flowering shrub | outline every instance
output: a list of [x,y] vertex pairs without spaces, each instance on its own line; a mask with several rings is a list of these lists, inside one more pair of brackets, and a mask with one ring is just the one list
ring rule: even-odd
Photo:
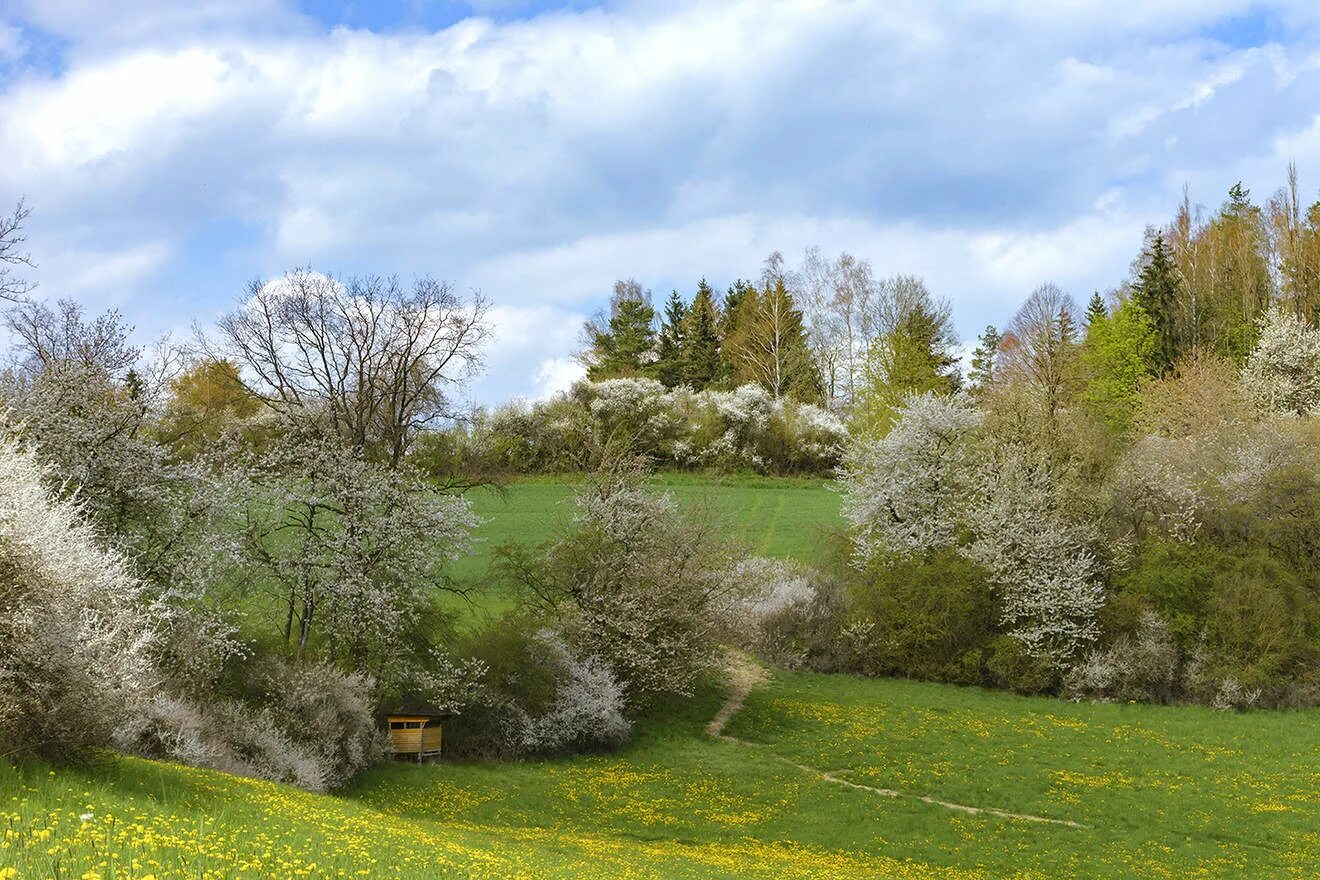
[[311,791],[324,791],[332,776],[312,748],[297,743],[280,728],[271,712],[265,709],[255,709],[235,700],[200,702],[158,694],[143,706],[116,739],[119,747],[145,755],[218,770],[236,775],[285,783]]
[[435,473],[449,473],[460,460],[470,469],[474,460],[483,460],[483,468],[522,473],[592,469],[609,455],[641,455],[657,466],[698,469],[747,470],[779,474],[830,472],[838,463],[848,432],[838,417],[823,408],[789,399],[775,400],[759,385],[746,385],[730,391],[696,391],[683,387],[670,390],[651,379],[614,379],[597,382],[580,382],[565,394],[539,403],[511,403],[478,417],[475,423],[424,440],[416,460]]
[[342,673],[330,666],[311,664],[299,667],[276,663],[263,670],[256,684],[261,696],[256,705],[229,698],[198,699],[161,692],[144,702],[131,719],[116,732],[116,743],[122,748],[145,755],[245,776],[290,784],[315,792],[338,787],[384,755],[384,737],[374,717],[370,681],[362,676]]
[[152,660],[156,615],[144,598],[143,586],[131,574],[124,557],[102,548],[75,502],[54,497],[45,484],[45,472],[32,453],[8,438],[0,441],[0,611],[0,741],[10,750],[59,750],[103,742],[150,697],[158,676]]
[[596,655],[580,658],[573,655],[560,636],[549,631],[541,631],[537,639],[556,675],[554,696],[547,708],[537,716],[526,716],[518,743],[526,752],[544,754],[584,750],[618,745],[628,738],[632,724],[624,717],[625,701],[624,690],[607,664]]
[[373,714],[373,680],[360,673],[345,673],[327,664],[292,665],[285,663],[272,663],[262,676],[263,704],[270,709],[291,741],[317,758],[322,786],[330,788],[341,786],[359,772],[382,758],[385,751],[384,735]]
[[728,572],[735,554],[714,523],[699,518],[700,510],[681,510],[670,496],[648,490],[645,471],[634,462],[615,462],[593,475],[576,497],[573,524],[559,539],[535,551],[515,544],[500,548],[498,565],[505,577],[519,584],[531,607],[549,617],[563,621],[565,638],[578,655],[600,658],[620,681],[630,705],[641,704],[657,694],[690,695],[699,674],[713,663],[732,587]]
[[1175,689],[1178,666],[1178,652],[1170,634],[1168,625],[1154,613],[1146,612],[1141,616],[1136,632],[1119,637],[1109,646],[1094,652],[1074,668],[1065,679],[1065,692],[1073,696],[1101,700],[1153,702],[1165,702],[1171,698]]
[[855,442],[844,467],[844,516],[852,523],[859,562],[867,563],[886,558],[904,561],[952,549],[987,572],[999,598],[1001,624],[1035,657],[1062,668],[1098,636],[1096,617],[1105,602],[1100,567],[1090,547],[1099,539],[1098,530],[1070,513],[1069,491],[1043,454],[1016,443],[998,443],[984,431],[981,415],[967,397],[926,394],[910,397],[899,410],[895,427],[881,439]]
[[1249,357],[1242,376],[1243,384],[1249,394],[1264,411],[1300,416],[1311,415],[1320,405],[1320,332],[1281,306],[1275,306],[1262,319],[1259,341]]

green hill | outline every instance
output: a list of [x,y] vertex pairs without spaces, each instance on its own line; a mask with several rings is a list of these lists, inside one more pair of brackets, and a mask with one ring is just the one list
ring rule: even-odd
[[734,739],[713,739],[704,729],[723,699],[712,690],[649,726],[618,754],[504,764],[386,765],[338,796],[315,796],[284,787],[135,759],[107,757],[77,771],[0,767],[0,863],[16,868],[16,877],[545,877],[549,878],[866,877],[1302,877],[1320,860],[1320,712],[1227,714],[1201,708],[1078,704],[910,682],[780,672],[752,694],[724,731]]
[[[701,474],[668,473],[657,476],[654,485],[671,493],[680,503],[702,506],[736,539],[747,545],[753,554],[807,561],[817,558],[826,531],[841,525],[840,498],[828,481],[748,476],[713,477]],[[508,606],[504,585],[488,577],[494,550],[506,541],[535,545],[551,539],[572,514],[571,502],[578,483],[573,477],[520,479],[499,491],[482,488],[468,494],[475,512],[485,521],[476,532],[473,552],[452,566],[451,573],[462,586],[473,589],[470,598],[474,606],[494,612]]]

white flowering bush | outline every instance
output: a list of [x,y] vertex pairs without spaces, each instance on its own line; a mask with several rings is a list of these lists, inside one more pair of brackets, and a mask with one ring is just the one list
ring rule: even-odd
[[[451,469],[442,458],[468,461],[482,455],[492,468],[522,473],[592,469],[610,455],[638,454],[660,466],[776,473],[828,473],[838,464],[848,435],[842,420],[826,409],[785,398],[777,401],[758,385],[750,384],[731,390],[695,391],[684,386],[670,390],[651,379],[612,379],[599,382],[580,382],[565,394],[537,403],[515,402],[479,416],[471,427],[454,428],[445,443],[434,439],[423,445],[425,466],[440,473]],[[426,447],[445,451],[437,456],[425,453]],[[446,449],[462,443],[462,454]]]
[[576,498],[572,527],[556,541],[538,551],[516,545],[501,547],[499,565],[503,575],[519,584],[531,606],[552,619],[561,619],[568,644],[580,656],[600,658],[618,679],[631,706],[660,694],[690,695],[699,674],[714,662],[719,634],[730,597],[729,567],[735,554],[714,523],[700,517],[700,511],[680,510],[670,495],[651,492],[646,485],[646,472],[634,462],[616,462],[592,476]]
[[597,656],[578,657],[573,654],[559,635],[547,630],[539,633],[537,639],[548,663],[555,671],[554,696],[545,710],[534,716],[525,713],[518,746],[527,753],[550,754],[613,747],[625,742],[631,730],[631,723],[625,715],[625,691],[607,663]]
[[762,557],[746,557],[736,561],[728,573],[732,598],[727,611],[727,638],[733,643],[769,661],[791,668],[806,667],[833,670],[850,667],[847,641],[842,635],[845,611],[843,598],[836,584],[826,580],[817,572],[796,563]]
[[319,656],[379,676],[390,674],[400,644],[428,605],[435,590],[445,586],[444,567],[467,550],[476,519],[466,498],[436,493],[415,473],[378,466],[332,441],[314,436],[287,438],[252,466],[245,505],[244,555],[254,575],[274,584],[283,601],[277,612],[287,649],[296,657]]
[[373,680],[362,673],[345,673],[327,664],[302,664],[272,663],[260,678],[265,705],[291,741],[316,757],[321,770],[320,783],[327,788],[339,787],[384,756],[386,747],[385,735],[374,717]]
[[103,548],[75,501],[54,497],[46,484],[46,472],[33,453],[7,437],[0,441],[0,610],[0,738],[10,750],[56,750],[103,742],[152,696],[158,677],[153,661],[156,615],[123,556]]
[[894,428],[881,439],[856,441],[848,450],[842,473],[843,515],[853,525],[858,554],[867,559],[886,553],[905,557],[956,544],[977,464],[974,445],[982,419],[967,397],[924,394],[909,398],[900,409]]
[[254,702],[213,696],[208,699],[160,691],[143,702],[115,735],[118,747],[144,755],[245,776],[290,784],[312,791],[324,791],[344,785],[354,775],[385,756],[385,735],[375,720],[371,680],[365,676],[343,673],[322,663],[294,666],[276,662],[267,665],[252,684],[261,698]]
[[146,756],[209,768],[236,775],[284,783],[312,791],[326,791],[335,777],[314,748],[297,742],[283,730],[274,713],[264,708],[254,708],[236,700],[220,699],[203,701],[158,694],[142,706],[116,740],[119,746]]
[[1320,332],[1281,306],[1276,306],[1268,311],[1262,319],[1258,343],[1248,358],[1242,375],[1243,385],[1249,394],[1264,411],[1299,416],[1311,415],[1320,407]]
[[1173,697],[1177,680],[1179,655],[1167,625],[1159,616],[1146,611],[1141,617],[1135,632],[1122,635],[1109,646],[1096,650],[1070,671],[1065,680],[1065,693],[1073,697],[1105,701],[1167,702]]
[[1145,436],[1132,443],[1116,463],[1110,483],[1120,523],[1138,538],[1161,535],[1182,542],[1195,541],[1202,533],[1207,519],[1231,505],[1250,501],[1261,493],[1279,473],[1292,469],[1320,477],[1320,464],[1307,437],[1305,426],[1285,417],[1277,416],[1256,421],[1230,424],[1204,434],[1185,437]]
[[994,448],[976,471],[977,483],[962,523],[973,537],[960,552],[988,572],[1000,598],[1000,618],[1009,633],[1022,642],[1033,657],[1045,659],[1058,668],[1064,668],[1099,637],[1098,616],[1105,602],[1101,565],[1092,549],[1102,537],[1094,523],[1067,517],[1065,490],[1040,454],[1013,444]]
[[1001,624],[1033,656],[1063,668],[1099,635],[1096,620],[1105,599],[1099,563],[1090,547],[1100,538],[1098,531],[1067,512],[1070,500],[1045,457],[1020,445],[997,443],[984,433],[982,418],[967,397],[927,393],[908,398],[898,411],[896,425],[883,438],[857,441],[850,449],[843,468],[844,514],[853,527],[858,562],[865,564],[887,557],[908,561],[950,548],[987,572],[1000,600]]

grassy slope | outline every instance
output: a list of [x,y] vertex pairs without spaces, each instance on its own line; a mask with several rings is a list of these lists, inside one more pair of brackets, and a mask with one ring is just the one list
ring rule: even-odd
[[[701,729],[721,701],[713,692],[660,715],[621,754],[503,765],[386,766],[340,797],[313,796],[278,786],[134,759],[112,758],[80,770],[13,769],[0,759],[0,868],[17,867],[19,877],[218,877],[332,876],[632,878],[934,876],[1303,877],[1320,858],[1320,712],[1224,715],[1203,709],[1079,705],[917,683],[781,673],[751,697],[726,731],[750,744],[711,741]],[[702,478],[677,476],[662,480],[679,497],[707,496],[760,553],[810,558],[822,524],[837,522],[837,497],[819,483],[732,479],[711,490]],[[459,574],[469,581],[483,576],[493,544],[512,539],[534,543],[550,537],[573,486],[564,480],[517,483],[507,498],[477,496],[487,542]],[[956,812],[908,797],[893,798],[831,783],[793,765],[807,765],[853,782],[953,802],[1074,821],[1088,828],[1074,828]]]
[[[839,512],[840,499],[825,480],[783,479],[743,476],[719,478],[696,474],[663,474],[654,481],[658,487],[670,492],[681,503],[708,505],[728,527],[731,535],[749,546],[754,554],[808,561],[814,558],[824,531],[841,523]],[[516,481],[503,494],[483,489],[470,493],[474,511],[486,521],[477,531],[474,552],[450,568],[458,583],[474,589],[473,605],[487,611],[499,611],[511,605],[504,586],[488,577],[494,548],[509,541],[535,545],[554,538],[571,514],[571,500],[576,488],[575,478],[541,478]]]
[[[620,754],[502,765],[385,766],[336,799],[139,760],[117,759],[80,771],[0,770],[0,824],[9,826],[0,863],[20,866],[23,876],[52,876],[56,858],[65,877],[138,858],[140,867],[113,876],[295,877],[301,867],[316,876],[668,877],[1304,877],[1320,858],[1320,713],[1221,714],[1204,709],[1082,705],[917,683],[782,673],[751,697],[726,731],[751,744],[711,741],[701,730],[720,700],[712,693],[667,714]],[[962,803],[1075,821],[1091,827],[1075,828],[957,812],[906,797],[892,798],[827,782],[789,763],[809,765],[861,783]]]

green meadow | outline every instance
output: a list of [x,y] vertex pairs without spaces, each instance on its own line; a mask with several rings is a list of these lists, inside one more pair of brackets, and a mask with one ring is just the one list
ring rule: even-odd
[[[807,561],[817,558],[828,532],[841,525],[839,496],[828,481],[817,479],[793,479],[752,476],[714,476],[670,473],[656,476],[653,485],[670,493],[678,503],[701,507],[733,538],[758,555]],[[536,545],[553,539],[572,516],[572,499],[579,482],[575,477],[519,479],[500,490],[480,488],[468,495],[483,523],[476,531],[473,552],[453,565],[450,571],[458,584],[469,592],[467,601],[452,599],[449,604],[495,613],[510,606],[507,588],[490,569],[496,548],[510,542]]]
[[1228,714],[1202,708],[1080,704],[904,681],[777,672],[755,689],[718,740],[704,730],[724,698],[713,685],[688,704],[659,709],[627,748],[615,754],[501,764],[385,765],[336,796],[313,795],[285,787],[136,759],[104,756],[75,771],[0,767],[2,862],[17,877],[459,877],[636,878],[1309,877],[1320,854],[1320,712]]
[[[155,878],[377,877],[688,878],[1310,877],[1320,859],[1320,712],[1221,713],[1206,708],[1083,704],[932,684],[767,670],[717,738],[705,729],[729,696],[725,681],[712,679],[694,699],[660,706],[640,722],[632,742],[618,753],[507,763],[388,764],[367,773],[343,793],[325,795],[173,765],[101,753],[72,769],[0,763],[0,878]],[[811,560],[839,519],[839,497],[822,481],[678,476],[656,479],[681,501],[708,505],[736,537],[760,554]],[[572,480],[536,479],[473,495],[484,522],[476,552],[456,568],[456,580],[474,588],[473,608],[490,613],[507,606],[507,591],[489,576],[493,548],[506,541],[548,541],[571,512]]]

